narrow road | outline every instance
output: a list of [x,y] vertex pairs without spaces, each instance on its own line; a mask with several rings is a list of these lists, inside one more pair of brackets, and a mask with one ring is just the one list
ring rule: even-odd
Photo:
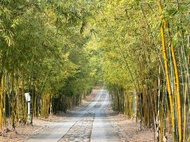
[[109,95],[107,91],[103,89],[100,89],[97,95],[94,100],[91,101],[90,105],[81,109],[80,111],[76,112],[70,117],[63,121],[57,122],[54,123],[41,132],[35,135],[31,138],[26,141],[28,142],[91,142],[119,142],[122,140],[121,137],[118,132],[118,128],[117,124],[107,117],[105,112],[108,106],[110,100]]

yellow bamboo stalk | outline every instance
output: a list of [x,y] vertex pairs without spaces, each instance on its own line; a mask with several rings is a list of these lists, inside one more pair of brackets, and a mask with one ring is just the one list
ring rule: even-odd
[[[164,29],[164,25],[161,25],[160,29],[162,44],[162,53],[164,61],[164,65],[166,77],[167,85],[168,85],[167,89],[168,87],[168,92],[169,96],[170,106],[172,117],[172,125],[173,135],[174,141],[176,141],[175,126],[175,117],[173,105],[172,92],[171,88],[171,84],[169,74],[168,67],[167,56],[166,49],[165,40]],[[160,17],[161,21],[163,21],[162,9],[161,0],[158,0],[158,5]],[[164,24],[166,24],[165,22]]]
[[[183,133],[182,130],[182,120],[181,101],[180,89],[179,76],[178,70],[177,63],[175,56],[173,44],[171,38],[170,40],[171,44],[170,47],[172,58],[174,67],[175,77],[175,92],[174,94],[177,102],[177,106],[178,122],[178,128],[179,142],[183,141],[182,140]],[[167,24],[168,26],[168,24],[165,18],[163,16],[164,26],[166,28],[168,28]]]
[[180,88],[179,77],[177,64],[174,52],[173,44],[171,42],[171,48],[170,48],[171,50],[172,58],[174,66],[175,75],[176,85],[177,105],[178,109],[177,107],[178,117],[178,128],[179,138],[179,142],[182,142],[182,135],[183,137],[182,128],[182,118],[181,105],[181,101]]

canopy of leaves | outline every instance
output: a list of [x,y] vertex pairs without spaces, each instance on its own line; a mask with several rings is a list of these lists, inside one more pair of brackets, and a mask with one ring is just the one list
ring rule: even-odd
[[[130,90],[136,89],[138,91],[149,88],[151,83],[156,81],[158,73],[158,67],[162,60],[161,56],[159,26],[160,28],[159,16],[157,13],[157,3],[150,0],[145,1],[117,0],[107,1],[109,0],[100,1],[82,0],[74,1],[59,0],[55,1],[51,0],[45,1],[35,0],[33,1],[30,0],[26,1],[0,1],[0,55],[1,65],[0,63],[1,75],[5,72],[12,73],[19,78],[23,78],[26,82],[26,88],[31,83],[38,89],[40,93],[47,92],[55,93],[61,90],[71,90],[74,94],[82,91],[86,88],[89,88],[102,77],[108,84],[114,84]],[[189,34],[189,30],[188,26],[189,20],[189,4],[182,3],[180,4],[170,2],[166,4],[162,14],[170,21],[177,21],[170,24],[173,41],[177,46],[178,41]],[[182,31],[183,35],[176,28],[175,23],[179,25],[183,23]]]
[[78,1],[77,3],[74,1],[65,1],[61,0],[57,1],[39,1],[37,0],[33,1],[27,0],[29,1],[0,1],[0,57],[1,62],[0,66],[1,78],[5,72],[12,74],[21,81],[21,80],[25,79],[25,88],[30,89],[31,85],[37,89],[39,94],[51,93],[55,94],[64,88],[64,89],[69,90],[76,94],[80,93],[92,87],[96,81],[96,68],[92,64],[97,61],[91,60],[95,55],[90,56],[90,50],[85,47],[90,38],[88,33],[87,24],[88,17],[91,17],[90,10],[91,3],[87,1]]

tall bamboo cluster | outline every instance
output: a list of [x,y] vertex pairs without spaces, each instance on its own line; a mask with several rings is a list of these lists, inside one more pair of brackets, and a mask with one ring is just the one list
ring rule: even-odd
[[[82,99],[91,92],[92,87],[95,85],[98,79],[97,63],[96,52],[92,49],[87,47],[89,40],[91,36],[90,31],[87,27],[86,20],[91,17],[89,13],[89,7],[86,7],[86,1],[75,2],[75,1],[38,1],[28,0],[30,1],[0,1],[0,136],[2,131],[2,129],[11,123],[13,129],[15,129],[17,123],[32,123],[33,117],[47,117],[51,114],[61,111],[67,112],[67,109],[80,104]],[[31,101],[28,103],[25,97],[25,93],[29,93],[31,97]],[[28,104],[30,104],[31,111],[29,117],[27,112]]]
[[[172,127],[173,139],[175,141],[183,142],[181,141],[187,141],[187,122],[186,118],[188,117],[187,112],[187,99],[188,87],[183,86],[187,86],[189,78],[188,79],[189,73],[189,66],[187,63],[187,46],[186,49],[184,44],[185,40],[184,33],[181,20],[180,22],[179,20],[179,25],[175,25],[178,31],[177,32],[181,34],[181,40],[178,40],[178,43],[174,43],[174,35],[172,34],[172,30],[169,26],[170,23],[167,20],[164,13],[163,14],[163,9],[164,3],[160,0],[158,2],[161,24],[160,29],[162,44],[162,52],[164,63],[164,68],[166,80],[167,87],[167,91],[169,95],[170,105],[172,123]],[[180,3],[176,2],[177,7],[179,8],[179,4]],[[173,46],[178,46],[176,47]]]
[[[189,60],[189,20],[189,9],[190,7],[189,2],[181,0],[173,1],[166,0],[151,1],[137,1],[125,0],[117,1],[118,0],[102,3],[101,12],[98,18],[100,26],[105,28],[103,29],[97,29],[102,33],[98,36],[101,40],[100,48],[102,48],[103,54],[103,75],[108,89],[112,95],[113,105],[114,109],[124,113],[130,117],[135,117],[140,123],[140,128],[149,127],[154,128],[157,141],[163,141],[172,136],[172,140],[176,142],[188,141],[189,109]],[[133,97],[129,96],[133,93]]]

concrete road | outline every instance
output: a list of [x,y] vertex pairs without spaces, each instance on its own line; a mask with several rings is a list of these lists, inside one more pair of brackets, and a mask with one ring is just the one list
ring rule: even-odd
[[27,142],[91,142],[117,142],[121,141],[121,137],[119,135],[118,130],[120,130],[115,122],[107,117],[105,111],[107,108],[110,100],[109,95],[107,91],[103,89],[98,90],[98,94],[94,100],[86,107],[77,112],[73,115],[65,120],[60,122],[56,122],[49,126],[41,132],[28,139]]

